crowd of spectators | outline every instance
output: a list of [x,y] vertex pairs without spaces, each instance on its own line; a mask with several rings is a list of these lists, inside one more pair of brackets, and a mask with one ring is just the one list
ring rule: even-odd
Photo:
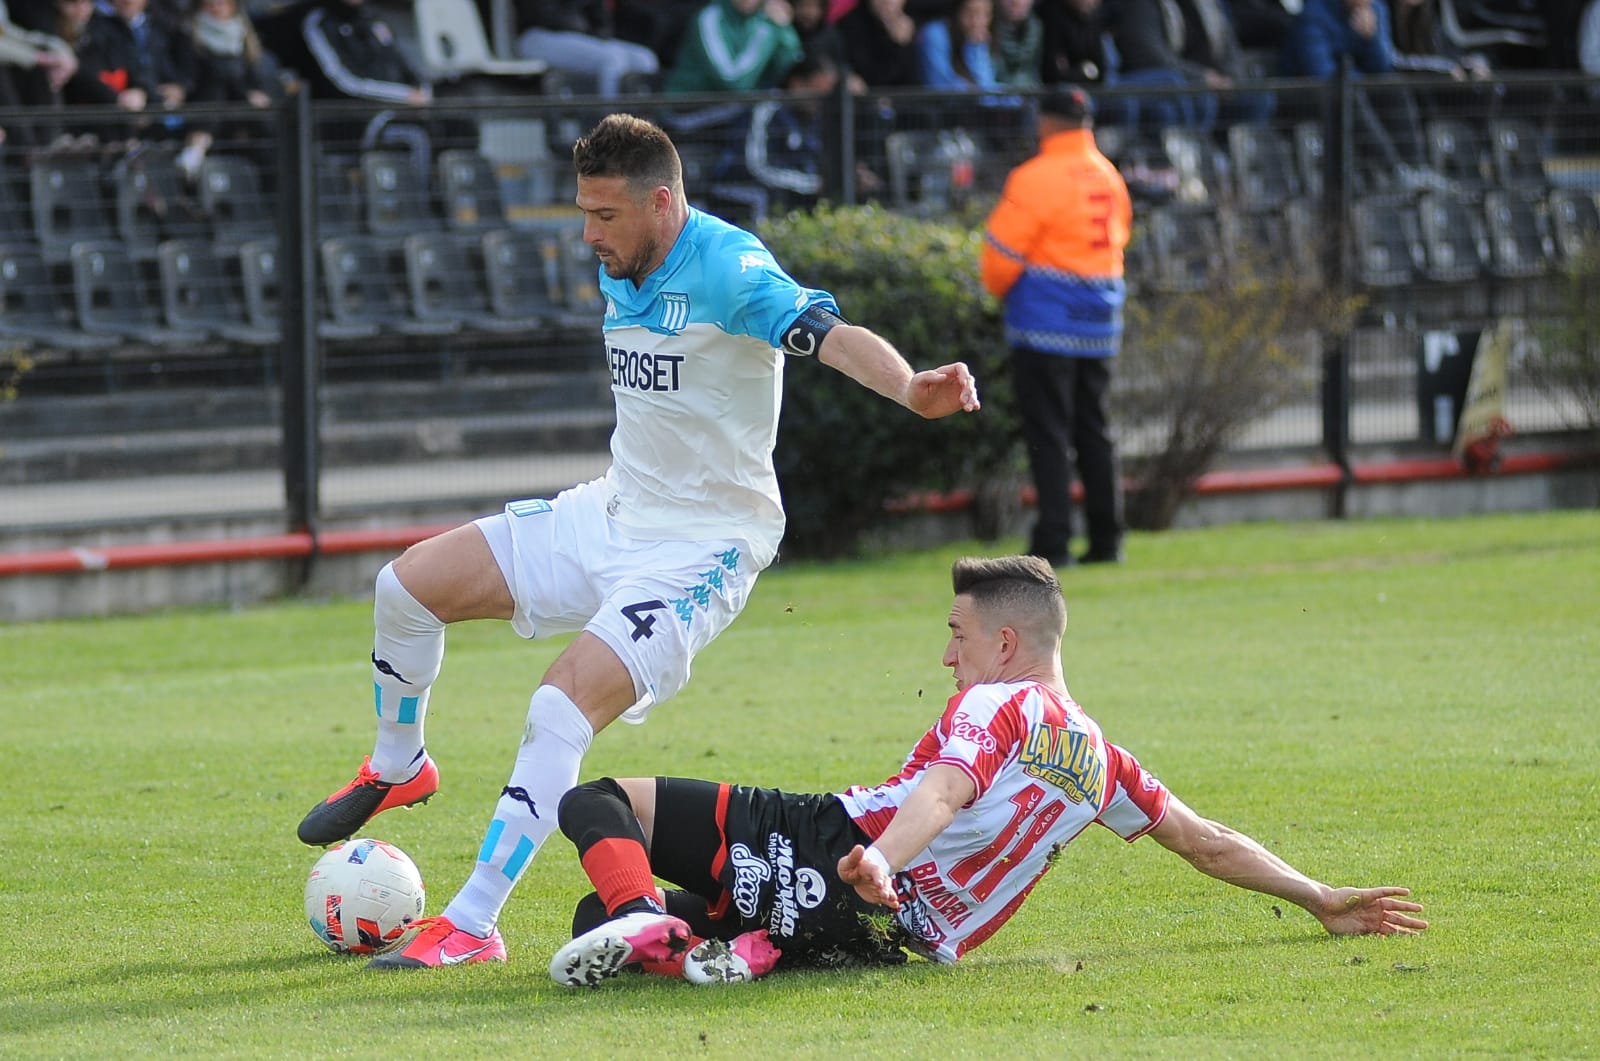
[[[1466,50],[1446,32],[1435,0],[511,0],[515,52],[563,72],[572,91],[609,97],[642,92],[662,96],[843,85],[863,99],[885,88],[975,89],[1000,128],[1028,90],[1065,81],[1094,90],[1123,86],[1099,108],[1100,125],[1210,128],[1267,119],[1277,104],[1260,83],[1274,76],[1329,78],[1344,65],[1357,76],[1410,71],[1424,88],[1363,103],[1363,120],[1397,166],[1417,166],[1416,114],[1440,97],[1437,85],[1468,85],[1502,64],[1600,72],[1600,0],[1563,0],[1530,9],[1544,47]],[[268,108],[296,78],[317,98],[362,98],[400,107],[425,107],[436,93],[386,16],[410,16],[402,0],[300,0],[268,7],[270,0],[9,0],[0,0],[0,107],[49,107],[54,123],[20,123],[0,131],[15,146],[41,146],[129,136],[166,138],[180,148],[191,172],[223,129],[183,117],[186,102],[233,102]],[[72,120],[71,105],[112,105],[131,116],[121,127]],[[761,127],[785,130],[785,145],[808,144],[806,113],[775,120],[769,111]],[[488,25],[492,0],[478,0]]]

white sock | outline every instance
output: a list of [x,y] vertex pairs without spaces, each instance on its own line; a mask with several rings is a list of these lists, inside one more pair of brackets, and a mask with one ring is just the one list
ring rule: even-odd
[[444,625],[409,593],[395,575],[392,563],[385,565],[376,578],[374,610],[375,636],[373,654],[374,702],[377,715],[377,737],[370,764],[382,780],[396,782],[408,780],[420,769],[424,740],[424,721],[431,685],[440,671],[444,654]]
[[546,685],[537,689],[531,700],[523,739],[508,783],[499,800],[472,874],[442,913],[458,928],[480,937],[489,936],[510,893],[541,845],[556,827],[559,799],[576,783],[581,760],[593,738],[592,728],[577,706],[559,689]]

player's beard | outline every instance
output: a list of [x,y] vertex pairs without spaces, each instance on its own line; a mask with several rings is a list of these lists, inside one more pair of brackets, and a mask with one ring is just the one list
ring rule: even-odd
[[652,238],[641,243],[634,255],[628,259],[613,258],[609,261],[602,260],[602,266],[607,276],[613,279],[623,279],[631,281],[636,286],[640,285],[653,267],[659,243]]

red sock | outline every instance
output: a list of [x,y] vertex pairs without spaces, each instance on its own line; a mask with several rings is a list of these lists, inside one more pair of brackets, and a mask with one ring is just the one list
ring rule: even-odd
[[613,837],[597,841],[582,855],[581,864],[609,914],[613,914],[626,903],[642,899],[658,904],[655,881],[643,846],[634,839]]

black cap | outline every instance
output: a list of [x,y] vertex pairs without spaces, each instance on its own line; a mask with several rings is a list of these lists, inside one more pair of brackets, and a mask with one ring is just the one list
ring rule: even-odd
[[1039,112],[1072,122],[1083,123],[1092,119],[1094,112],[1093,101],[1083,89],[1074,85],[1058,84],[1047,89],[1039,102]]

